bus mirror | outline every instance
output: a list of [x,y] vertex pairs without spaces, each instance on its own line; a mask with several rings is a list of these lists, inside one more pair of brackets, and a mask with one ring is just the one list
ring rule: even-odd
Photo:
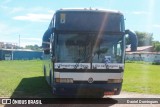
[[47,42],[43,41],[42,43],[42,47],[44,51],[44,54],[50,54],[50,46],[49,42]]
[[133,32],[129,30],[125,30],[125,34],[128,34],[129,39],[131,46],[131,51],[137,51],[138,42],[137,37],[137,35]]
[[50,54],[50,49],[45,49],[44,52],[44,54]]

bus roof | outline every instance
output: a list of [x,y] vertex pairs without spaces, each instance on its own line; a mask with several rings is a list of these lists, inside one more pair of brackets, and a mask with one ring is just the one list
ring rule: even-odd
[[108,13],[112,13],[115,14],[113,13],[123,15],[120,11],[115,10],[103,9],[99,9],[87,8],[81,9],[83,8],[75,8],[69,9],[71,8],[64,8],[66,9],[62,9],[55,11],[58,12],[79,12],[77,11],[82,12],[101,12]]
[[[53,24],[54,20],[53,22],[52,20],[50,25],[53,25],[55,26],[56,31],[67,31],[88,32],[88,31],[93,32],[103,31],[104,32],[124,32],[124,19],[123,14],[118,11],[108,10],[89,9],[88,9],[61,9],[57,11],[56,12],[53,18],[57,19],[56,20],[54,24]],[[103,28],[102,26],[103,23]]]

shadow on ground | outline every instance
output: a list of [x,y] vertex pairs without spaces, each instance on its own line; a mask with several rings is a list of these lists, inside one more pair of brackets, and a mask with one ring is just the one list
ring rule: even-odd
[[38,76],[40,77],[25,78],[23,78],[15,90],[11,96],[11,98],[52,98],[53,96],[51,92],[51,89],[50,88],[46,82],[43,76]]
[[[24,78],[21,81],[13,93],[11,97],[12,98],[38,98],[36,99],[42,98],[46,98],[48,99],[44,99],[45,100],[41,102],[52,103],[53,105],[51,106],[60,107],[78,107],[81,105],[88,107],[89,107],[90,103],[92,105],[91,107],[98,107],[102,106],[102,105],[106,107],[106,106],[110,106],[115,104],[119,102],[118,101],[114,99],[110,98],[104,98],[100,99],[94,98],[55,98],[53,94],[51,93],[51,89],[47,83],[46,82],[43,76],[39,76],[41,77]],[[10,107],[14,106],[16,107],[23,106],[21,105],[17,105],[17,104],[15,105],[5,105],[5,107]],[[41,107],[43,105],[37,105],[39,106]],[[25,107],[26,105],[22,105]],[[32,106],[36,106],[36,105],[32,105]],[[79,106],[77,106],[78,104]]]

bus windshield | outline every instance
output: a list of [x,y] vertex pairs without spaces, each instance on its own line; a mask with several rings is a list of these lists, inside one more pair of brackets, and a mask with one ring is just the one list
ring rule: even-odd
[[122,63],[123,49],[123,36],[121,35],[112,35],[104,34],[100,35],[96,34],[58,34],[57,37],[57,43],[56,47],[57,55],[57,62],[66,63],[91,63],[89,62],[96,63]]

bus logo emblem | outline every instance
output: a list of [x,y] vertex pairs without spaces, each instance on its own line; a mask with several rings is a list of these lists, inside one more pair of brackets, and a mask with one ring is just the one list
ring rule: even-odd
[[66,18],[66,14],[62,13],[64,14],[60,14],[60,23],[63,24],[65,23]]
[[93,78],[91,77],[88,79],[88,83],[93,83]]

